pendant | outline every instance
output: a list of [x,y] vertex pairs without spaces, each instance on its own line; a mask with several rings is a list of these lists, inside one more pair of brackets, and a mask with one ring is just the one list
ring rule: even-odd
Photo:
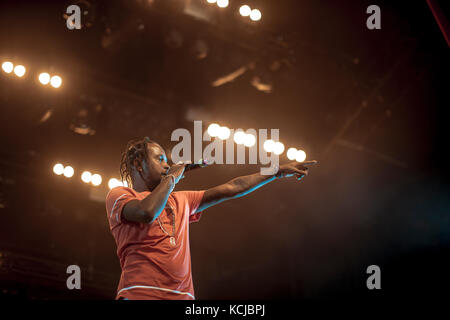
[[170,237],[170,244],[173,246],[177,245],[176,244],[175,238],[174,237]]

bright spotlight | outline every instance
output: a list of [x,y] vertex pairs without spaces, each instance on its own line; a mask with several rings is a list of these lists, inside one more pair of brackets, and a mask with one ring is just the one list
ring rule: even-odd
[[298,162],[303,162],[306,158],[306,153],[302,150],[298,150],[296,154],[296,156],[295,160]]
[[62,164],[58,163],[59,164],[55,164],[53,168],[53,172],[58,175],[59,175],[63,174],[64,170],[64,166]]
[[52,76],[50,80],[50,84],[55,88],[57,88],[61,86],[62,82],[62,81],[61,77],[57,76]]
[[81,176],[81,180],[86,183],[90,183],[91,182],[92,174],[88,171],[84,171],[86,172],[83,172]]
[[63,173],[65,177],[69,178],[73,176],[74,174],[74,170],[71,166],[67,166],[66,168],[65,166]]
[[287,158],[290,160],[295,160],[296,158],[297,153],[297,149],[295,148],[289,148],[287,151]]
[[240,7],[239,11],[241,15],[242,16],[246,17],[249,16],[252,10],[251,9],[248,5],[244,5]]
[[101,176],[99,174],[96,174],[92,175],[91,179],[91,183],[95,186],[97,186],[101,184],[102,180]]
[[47,73],[41,73],[38,78],[41,83],[41,84],[46,85],[50,82],[50,75]]
[[2,68],[4,72],[9,73],[11,73],[13,71],[14,67],[13,63],[12,63],[8,61],[2,64]]
[[247,147],[251,147],[256,143],[256,139],[254,135],[250,134],[246,134],[245,137],[244,141],[244,145]]
[[217,0],[217,4],[220,8],[224,8],[228,6],[229,4],[229,0]]
[[208,134],[212,137],[217,137],[219,135],[220,129],[221,128],[218,124],[214,123],[212,124],[210,124],[207,130]]
[[18,66],[14,67],[14,73],[17,75],[15,76],[21,77],[25,74],[26,70],[24,66],[22,65],[16,65]]
[[279,154],[283,153],[284,149],[285,149],[284,144],[280,142],[276,142],[274,146],[273,151],[276,155],[281,155]]
[[108,187],[111,189],[116,188],[114,187],[122,186],[122,184],[119,180],[115,178],[111,178],[108,183]]
[[275,141],[274,141],[270,139],[265,141],[263,147],[266,152],[272,152],[274,149],[275,145]]
[[234,135],[234,139],[235,143],[239,145],[240,144],[244,144],[245,139],[246,135],[244,131],[238,130],[240,131],[236,131]]
[[230,129],[228,127],[224,126],[222,127],[220,127],[219,131],[218,136],[221,140],[225,140],[228,139],[231,133]]
[[258,21],[260,20],[262,16],[261,12],[257,9],[253,9],[250,14],[250,19],[253,21]]
[[215,4],[217,0],[207,0],[207,2],[213,4],[214,2]]

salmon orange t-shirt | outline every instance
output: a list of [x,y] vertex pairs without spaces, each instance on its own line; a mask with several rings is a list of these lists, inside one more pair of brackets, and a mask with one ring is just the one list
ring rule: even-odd
[[[124,298],[129,299],[142,299],[191,300],[195,299],[191,267],[191,259],[189,241],[189,223],[198,221],[202,213],[197,211],[205,191],[186,191],[174,192],[169,195],[166,207],[159,216],[159,222],[156,218],[151,224],[128,221],[122,217],[122,210],[127,202],[134,200],[143,200],[150,192],[139,192],[127,187],[117,187],[110,190],[106,198],[106,208],[110,229],[117,245],[117,252],[122,270],[117,292],[116,299]],[[173,216],[171,211],[175,212],[175,245],[171,245],[170,238],[173,232]]]

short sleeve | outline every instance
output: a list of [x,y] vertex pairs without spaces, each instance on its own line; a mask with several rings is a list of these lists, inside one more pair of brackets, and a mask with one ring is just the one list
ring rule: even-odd
[[200,219],[202,212],[196,212],[199,207],[203,198],[205,191],[203,190],[201,191],[184,191],[182,192],[186,198],[187,203],[189,207],[189,222],[198,222]]
[[117,187],[110,190],[106,198],[106,207],[107,215],[110,227],[111,230],[122,222],[122,218],[121,214],[125,204],[132,200],[137,199],[136,195],[128,188],[124,187]]

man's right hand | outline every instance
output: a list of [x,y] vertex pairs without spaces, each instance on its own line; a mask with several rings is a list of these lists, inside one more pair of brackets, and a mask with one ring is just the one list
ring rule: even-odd
[[169,175],[173,175],[175,178],[175,184],[177,184],[183,177],[184,179],[184,172],[186,165],[187,164],[175,164],[171,166],[167,174]]

